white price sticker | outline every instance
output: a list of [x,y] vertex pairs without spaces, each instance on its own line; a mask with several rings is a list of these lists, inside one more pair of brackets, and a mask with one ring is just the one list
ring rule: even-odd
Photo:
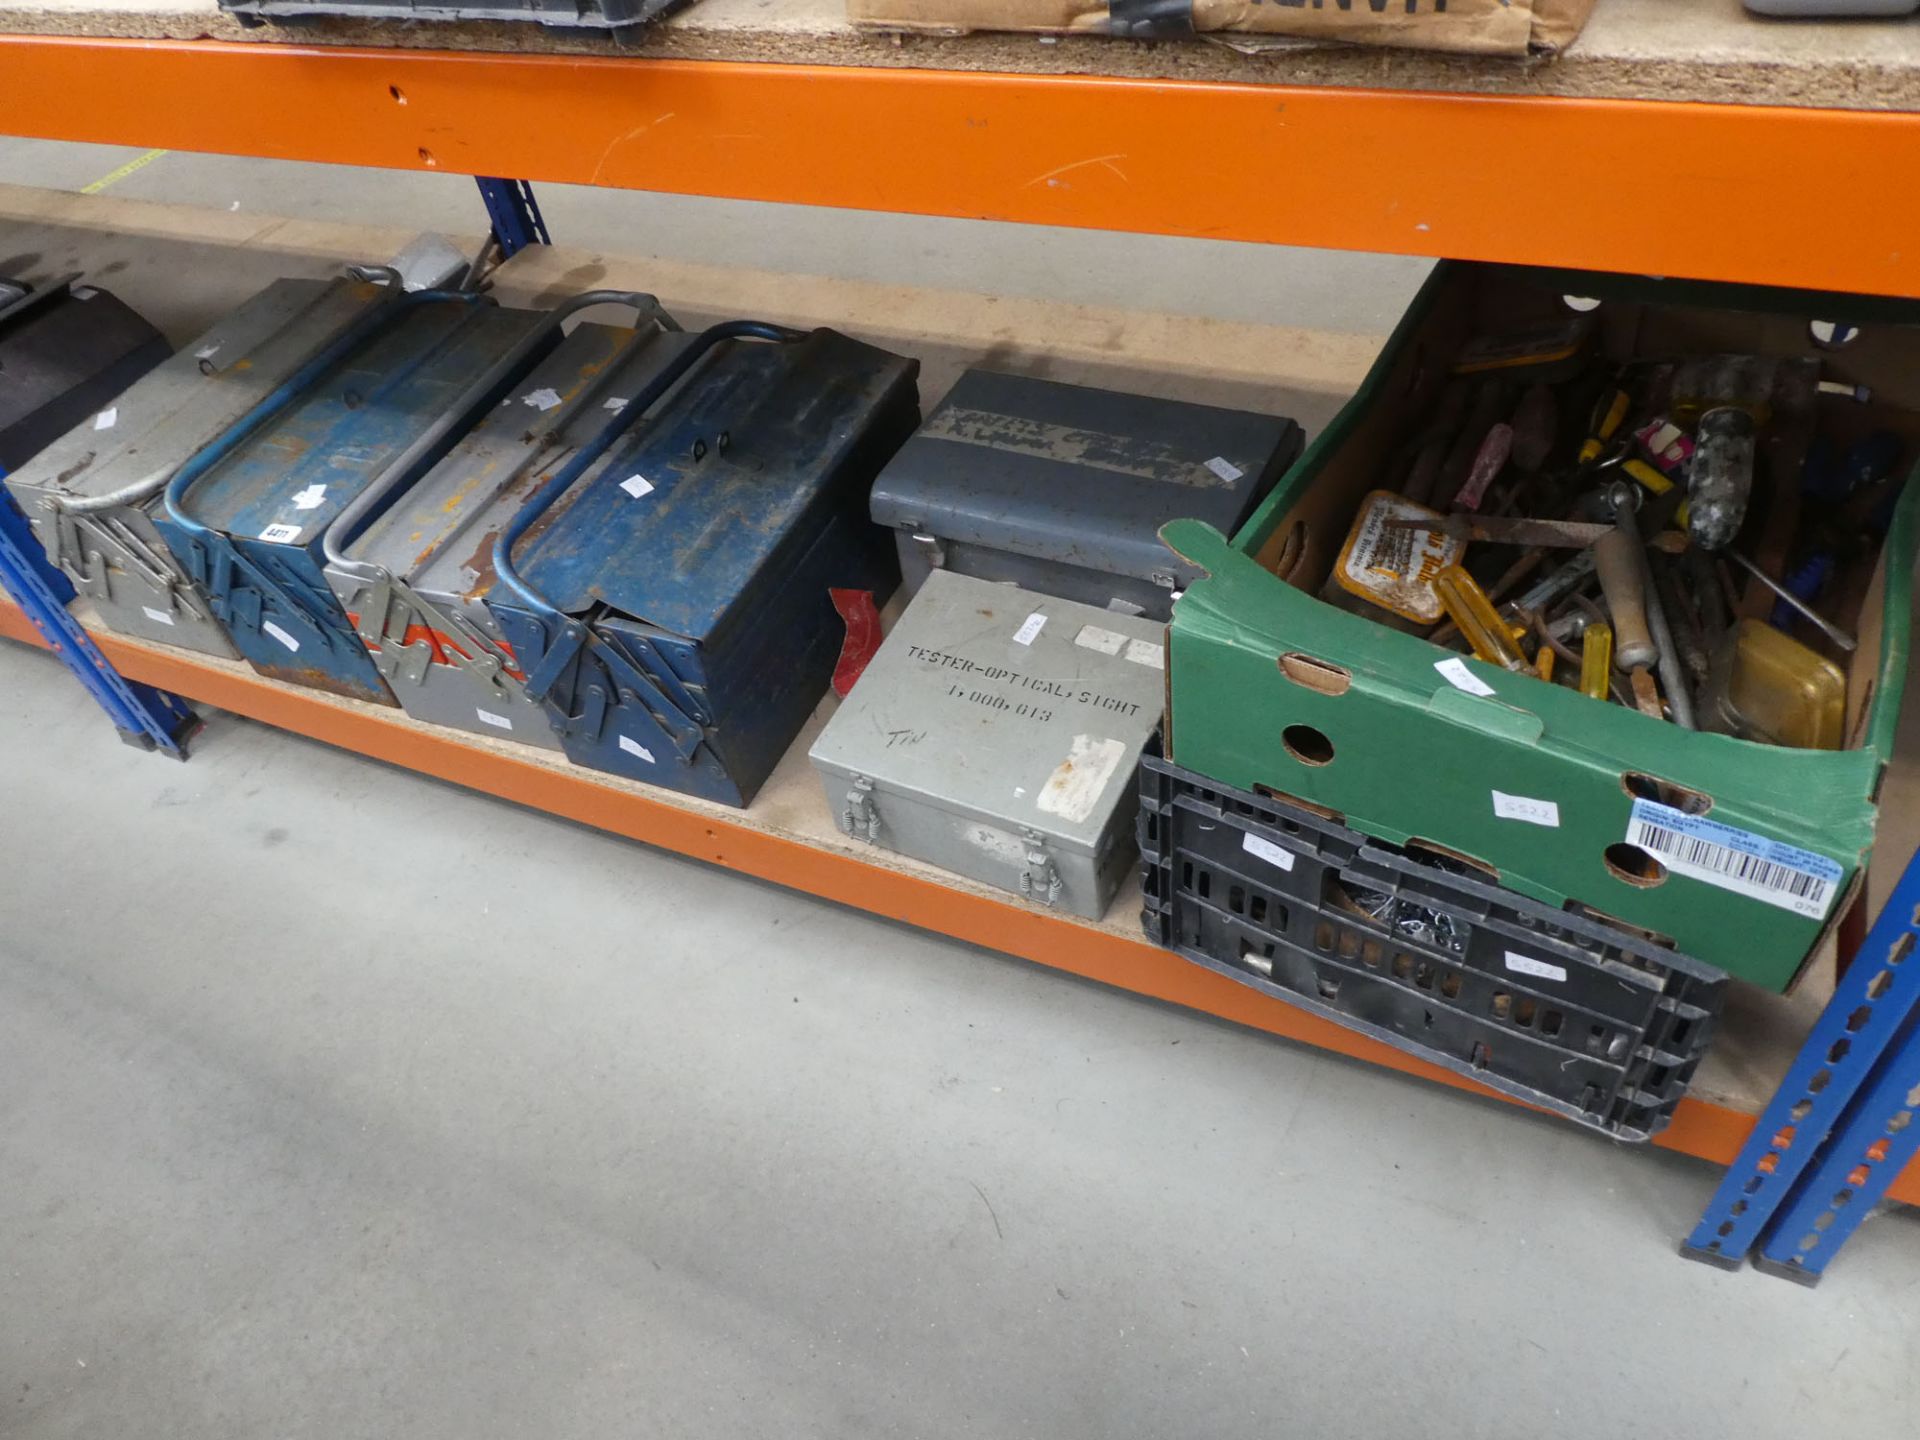
[[653,492],[655,487],[641,475],[635,474],[620,482],[619,488],[636,499],[641,498]]
[[300,642],[288,632],[269,619],[262,622],[262,630],[273,638],[290,651],[297,652],[300,648]]
[[607,400],[603,407],[606,411],[616,414],[622,413],[629,400],[622,397],[614,397]]
[[1222,456],[1215,456],[1205,461],[1205,468],[1225,482],[1230,484],[1239,480],[1246,472]]
[[507,716],[476,707],[476,714],[481,721],[494,727],[510,731],[514,728],[512,722]]
[[195,358],[199,360],[210,360],[222,347],[222,343],[215,343],[203,347],[195,352]]
[[305,511],[317,508],[323,503],[327,489],[327,485],[315,483],[292,495],[292,502],[296,509]]
[[1491,793],[1494,814],[1499,818],[1517,820],[1549,828],[1559,828],[1560,818],[1557,803],[1549,800],[1512,795],[1494,789]]
[[261,539],[272,542],[291,542],[297,540],[302,531],[302,526],[284,523],[276,523],[264,527],[259,535]]
[[174,617],[169,612],[150,606],[142,606],[143,613],[149,618],[157,623],[163,624],[171,627],[176,623]]
[[1038,612],[1029,615],[1012,637],[1014,642],[1023,646],[1030,645],[1041,632],[1048,617]]
[[1455,657],[1435,663],[1435,669],[1454,687],[1464,692],[1478,696],[1493,696],[1495,689],[1469,670],[1463,658]]
[[1296,857],[1292,852],[1252,833],[1244,833],[1242,850],[1283,870],[1291,871],[1294,867]]
[[1125,659],[1133,663],[1144,665],[1156,669],[1164,669],[1164,649],[1159,643],[1139,640],[1130,640],[1126,648]]
[[1084,625],[1075,638],[1075,645],[1110,656],[1118,654],[1127,644],[1127,637],[1120,633],[1096,626]]
[[655,764],[655,757],[651,751],[625,735],[619,735],[618,740],[618,747],[623,751],[634,755],[649,764]]
[[100,412],[95,416],[93,428],[97,431],[103,431],[113,428],[117,422],[117,407],[108,407]]
[[1568,973],[1564,967],[1511,951],[1505,951],[1505,965],[1510,971],[1564,983]]
[[561,396],[549,386],[534,390],[521,398],[523,403],[542,412],[558,406],[561,402]]

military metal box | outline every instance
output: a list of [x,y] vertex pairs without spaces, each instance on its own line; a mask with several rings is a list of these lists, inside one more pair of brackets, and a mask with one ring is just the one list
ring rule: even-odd
[[824,329],[806,333],[737,320],[696,335],[527,505],[494,545],[495,581],[485,599],[574,762],[728,804],[746,805],[792,741],[826,687],[845,633],[828,591],[853,587],[886,598],[898,582],[891,544],[865,515],[872,477],[918,422],[915,362]]
[[72,277],[48,284],[0,278],[0,475],[12,471],[83,420],[89,421],[127,387],[173,353],[165,338],[135,311],[105,290],[75,283]]
[[872,492],[873,520],[895,531],[904,583],[911,593],[935,567],[1162,621],[1170,617],[1173,596],[1202,573],[1160,542],[1158,529],[1175,518],[1202,518],[1229,534],[1251,513],[1301,451],[1301,430],[1291,419],[971,369],[883,471]]
[[809,752],[843,832],[1076,915],[1101,918],[1135,860],[1136,767],[1163,710],[1163,627],[1155,622],[948,572],[932,573]]
[[47,553],[91,604],[104,624],[119,632],[229,658],[237,654],[205,595],[179,565],[154,526],[161,491],[171,476],[248,412],[295,377],[309,357],[365,318],[384,296],[380,286],[345,280],[276,280],[5,479]]
[[507,357],[524,353],[528,368],[541,357],[523,342],[545,331],[545,314],[502,307],[478,295],[425,291],[388,294],[368,324],[344,335],[180,469],[167,486],[155,525],[181,566],[203,590],[243,658],[264,675],[376,703],[396,703],[325,578],[322,539],[330,524],[359,494],[398,466],[424,472],[460,437],[440,419],[503,398],[472,396],[477,380],[492,376]]
[[328,562],[327,579],[404,710],[421,720],[557,750],[561,744],[544,707],[527,696],[519,658],[484,602],[495,581],[491,548],[524,503],[636,396],[689,339],[648,322],[641,330],[582,322],[437,464],[396,498],[371,525],[354,537],[333,536],[348,563]]

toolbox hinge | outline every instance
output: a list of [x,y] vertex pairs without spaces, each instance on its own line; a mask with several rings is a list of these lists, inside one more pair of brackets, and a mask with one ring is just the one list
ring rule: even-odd
[[1043,835],[1035,829],[1023,828],[1021,833],[1025,846],[1025,861],[1020,878],[1020,892],[1028,898],[1051,907],[1056,905],[1065,885],[1052,859],[1047,852]]
[[82,594],[100,601],[113,602],[110,554],[117,558],[121,568],[159,599],[164,599],[169,615],[183,613],[203,624],[214,624],[212,610],[197,588],[183,578],[171,554],[155,551],[126,520],[111,512],[94,515],[76,515],[49,504],[46,522],[53,538],[49,556]]
[[842,817],[843,828],[848,834],[866,840],[869,844],[877,843],[880,829],[880,820],[874,800],[872,779],[855,774],[847,795]]
[[[383,677],[416,686],[423,683],[437,649],[448,664],[478,678],[504,703],[516,698],[502,677],[514,668],[511,659],[499,645],[457,610],[439,608],[398,578],[384,572],[379,579],[368,581],[357,612],[357,633],[373,652],[371,659]],[[407,636],[415,624],[452,643],[436,644],[432,639],[408,643]]]

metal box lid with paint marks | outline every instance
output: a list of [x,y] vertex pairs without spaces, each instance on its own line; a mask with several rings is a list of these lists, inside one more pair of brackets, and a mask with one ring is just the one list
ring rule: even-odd
[[1163,630],[1157,623],[950,572],[933,572],[809,752],[839,826],[848,834],[1075,914],[1099,919],[1133,864],[1134,771],[1163,709]]
[[44,446],[101,411],[119,393],[173,353],[165,338],[136,312],[107,291],[78,283],[75,275],[50,283],[0,276],[0,474],[20,467]]
[[366,528],[343,544],[346,564],[328,563],[328,580],[405,711],[421,720],[554,749],[561,744],[542,706],[527,696],[518,656],[484,602],[494,583],[493,544],[532,493],[541,488],[688,343],[689,337],[648,322],[636,328],[581,322],[428,473],[406,489]]
[[873,520],[896,531],[905,583],[914,590],[930,569],[941,568],[1166,621],[1174,595],[1199,573],[1159,542],[1158,529],[1172,519],[1203,518],[1229,535],[1270,490],[1301,449],[1301,430],[1291,419],[970,369],[876,481],[871,500]]
[[265,287],[98,412],[48,446],[6,479],[43,546],[110,629],[229,658],[237,653],[204,593],[193,583],[159,536],[153,520],[167,478],[296,373],[307,359],[381,300],[380,286],[349,280],[281,279]]

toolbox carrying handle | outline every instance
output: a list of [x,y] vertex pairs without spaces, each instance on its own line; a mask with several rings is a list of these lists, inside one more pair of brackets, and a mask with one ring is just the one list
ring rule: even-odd
[[[89,515],[143,502],[164,487],[187,461],[169,463],[129,484],[101,495],[82,497],[54,493],[51,503],[68,515]],[[384,319],[386,305],[401,294],[397,289],[340,328],[327,346],[357,339]],[[314,311],[330,291],[324,291],[300,311],[302,317]],[[209,375],[227,373],[209,370],[204,360],[201,369]],[[353,268],[349,272],[354,278],[367,279]],[[282,328],[282,332],[294,322],[290,319]]]
[[584,637],[584,627],[547,602],[513,568],[511,550],[538,519],[651,408],[713,348],[732,339],[752,339],[778,344],[794,343],[806,338],[806,332],[766,322],[739,320],[717,324],[702,332],[639,393],[541,489],[529,497],[510,524],[495,537],[492,556],[496,585],[504,585],[524,605],[543,620],[559,622],[567,639],[577,645]]
[[374,335],[414,309],[427,304],[452,303],[475,306],[494,302],[474,292],[428,290],[397,294],[366,312],[300,366],[299,370],[175,471],[163,492],[163,502],[169,518],[192,538],[204,539],[216,533],[185,513],[185,499],[192,487],[262,427],[313,388],[336,365]]
[[602,305],[622,305],[636,310],[636,326],[652,321],[663,331],[675,332],[681,328],[651,293],[607,289],[584,292],[563,302],[548,313],[541,325],[525,336],[469,386],[413,443],[408,446],[345,508],[323,534],[324,562],[369,583],[389,576],[386,568],[346,556],[345,548],[381,509],[391,493],[409,482],[424,459],[435,452],[449,434],[472,428],[497,392],[516,381],[562,324],[580,311]]

